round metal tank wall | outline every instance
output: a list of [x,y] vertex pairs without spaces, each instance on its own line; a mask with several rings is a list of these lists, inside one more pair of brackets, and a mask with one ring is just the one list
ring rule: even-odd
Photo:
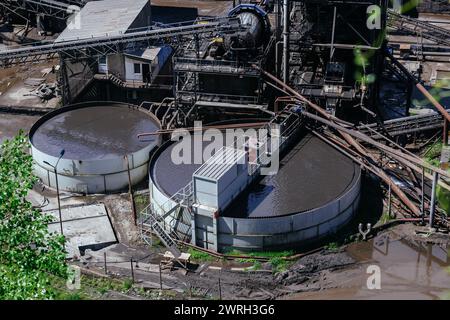
[[[169,160],[165,158],[161,159],[161,154],[167,150],[173,143],[172,141],[168,141],[163,144],[154,152],[150,161],[149,170],[149,183],[150,203],[153,211],[161,216],[176,206],[178,204],[170,198],[175,192],[169,195],[169,191],[164,189],[158,182],[158,178],[155,173],[156,162],[160,160],[167,162],[169,162]],[[185,215],[180,218],[175,211],[164,218],[164,227],[170,230],[176,225],[177,231],[180,238],[189,238],[190,236],[191,220]],[[171,186],[175,184],[175,191],[178,191],[178,185],[172,180]],[[177,171],[176,175],[180,175]]]
[[30,131],[29,137],[31,145],[31,152],[34,162],[34,173],[47,185],[56,189],[56,181],[53,166],[57,163],[61,150],[65,149],[65,153],[59,162],[57,167],[59,190],[91,194],[116,192],[129,186],[128,167],[132,184],[136,184],[148,175],[148,164],[152,150],[160,143],[160,136],[147,136],[143,142],[137,138],[137,134],[145,132],[154,132],[161,128],[159,120],[151,113],[144,109],[123,103],[109,102],[91,102],[71,105],[52,112],[44,116],[36,122]]
[[359,207],[361,184],[361,172],[359,169],[358,172],[354,177],[351,188],[338,198],[322,207],[286,216],[276,217],[246,218],[220,217],[218,220],[218,241],[219,251],[223,252],[229,249],[239,249],[243,251],[260,250],[266,250],[284,248],[298,244],[304,245],[309,242],[316,241],[326,236],[335,232],[349,222]]

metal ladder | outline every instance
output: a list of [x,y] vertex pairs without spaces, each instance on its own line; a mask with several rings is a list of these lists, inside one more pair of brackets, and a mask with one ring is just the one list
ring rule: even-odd
[[[162,226],[160,222],[177,210],[183,210],[183,208],[187,208],[192,204],[193,188],[192,182],[175,193],[166,203],[158,206],[162,214],[158,214],[151,204],[144,209],[141,213],[140,233],[143,240],[149,244],[152,244],[148,240],[151,229],[156,234],[161,241],[179,263],[184,266],[184,264],[178,259],[182,253],[178,248],[176,242],[171,235],[172,234],[176,237],[176,232],[177,224],[175,224],[175,228],[169,232]],[[167,203],[176,202],[176,205],[170,208],[165,208]],[[180,218],[180,213],[178,213],[174,219]]]
[[148,217],[148,221],[150,224],[151,228],[156,234],[163,243],[172,254],[177,260],[181,255],[181,253],[177,246],[175,241],[172,238],[164,229],[159,223],[157,218],[154,214],[150,208],[147,209]]

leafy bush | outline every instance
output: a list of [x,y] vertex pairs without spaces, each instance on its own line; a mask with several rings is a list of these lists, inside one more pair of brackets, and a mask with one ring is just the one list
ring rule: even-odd
[[447,190],[439,186],[438,185],[437,192],[437,197],[439,204],[440,207],[446,212],[449,217],[450,215],[450,191]]
[[28,139],[21,131],[18,136],[12,140],[6,140],[0,147],[0,299],[48,299],[56,297],[51,285],[51,275],[65,278],[67,269],[65,263],[64,236],[50,234],[46,225],[51,221],[51,217],[33,208],[31,203],[26,199],[36,180],[32,173],[32,159],[28,152]]
[[192,259],[196,261],[210,261],[214,259],[212,256],[205,252],[199,251],[192,248],[189,248],[188,252],[191,256]]

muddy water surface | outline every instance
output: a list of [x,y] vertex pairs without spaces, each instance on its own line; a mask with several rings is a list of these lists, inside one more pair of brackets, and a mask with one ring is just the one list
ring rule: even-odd
[[[450,299],[450,266],[449,247],[445,245],[427,244],[421,241],[407,240],[391,232],[377,237],[370,241],[352,244],[347,249],[347,253],[359,263],[357,269],[343,271],[338,275],[328,275],[329,279],[334,282],[335,288],[316,292],[300,293],[290,297],[296,299]],[[366,268],[371,265],[379,266],[381,273],[381,289],[367,289],[367,282],[369,275]]]
[[156,122],[144,112],[124,106],[101,106],[77,109],[59,114],[48,120],[37,129],[32,138],[33,145],[41,151],[57,157],[62,149],[66,150],[65,158],[83,160],[95,160],[112,158],[135,152],[150,144],[155,137],[146,138],[145,141],[137,139],[139,133],[158,131],[159,127]]

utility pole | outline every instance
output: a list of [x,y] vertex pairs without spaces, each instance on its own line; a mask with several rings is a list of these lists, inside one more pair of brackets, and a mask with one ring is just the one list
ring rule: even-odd
[[448,146],[448,129],[449,131],[448,124],[449,122],[444,118],[443,135],[443,144],[444,146]]
[[159,278],[160,286],[160,290],[163,290],[162,279],[161,263],[160,261],[159,266]]
[[133,264],[133,258],[131,258],[130,261],[131,271],[132,283],[135,283],[134,269]]
[[422,167],[422,171],[421,188],[421,221],[422,225],[425,225],[424,218],[425,220],[425,190],[424,192],[425,184],[425,169],[426,168]]
[[104,252],[104,271],[106,275],[107,273],[107,265],[106,256],[106,252]]
[[219,300],[222,300],[222,296],[221,281],[221,277],[219,276],[218,282],[219,296]]
[[431,198],[430,212],[429,223],[429,228],[431,229],[433,228],[435,212],[436,204],[436,192],[439,176],[440,175],[436,172],[434,172],[433,177],[432,191]]
[[133,194],[132,187],[132,182],[130,168],[129,160],[128,155],[125,155],[124,157],[126,161],[127,166],[128,180],[129,189],[128,191],[129,193],[132,210],[134,222],[137,227],[137,220],[136,209],[135,207]]
[[389,219],[391,218],[392,208],[392,188],[390,184],[389,183],[388,196],[388,215]]
[[49,162],[45,161],[43,163],[53,168],[53,170],[55,177],[56,187],[57,195],[58,211],[59,215],[60,229],[61,235],[64,235],[63,230],[63,225],[61,209],[60,198],[59,186],[57,168],[60,160],[61,160],[65,153],[65,151],[63,148],[60,153],[60,155],[55,165],[51,165]]

